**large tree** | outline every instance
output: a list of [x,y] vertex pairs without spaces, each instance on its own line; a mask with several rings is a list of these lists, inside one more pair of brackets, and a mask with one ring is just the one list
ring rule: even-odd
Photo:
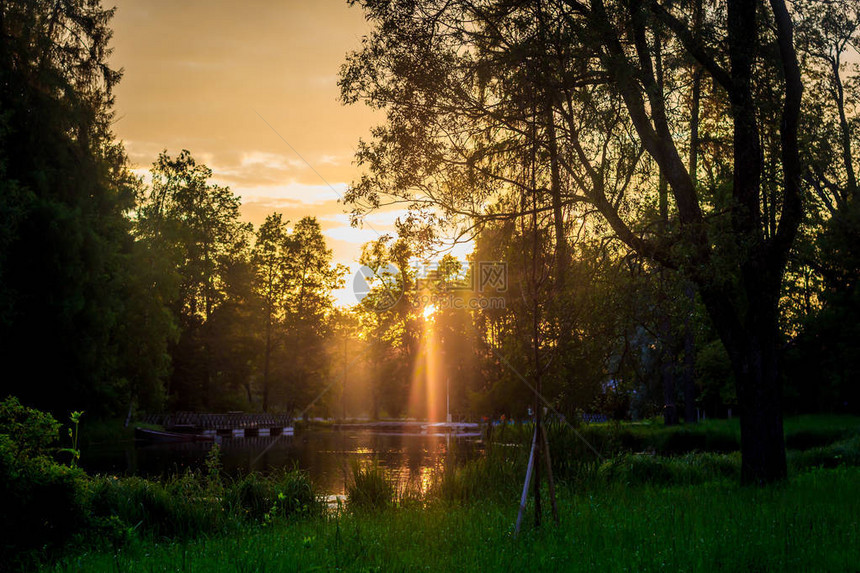
[[284,305],[289,291],[290,281],[289,271],[290,265],[290,253],[293,248],[293,241],[288,228],[288,224],[278,212],[268,216],[258,229],[252,253],[252,260],[255,272],[254,287],[260,302],[263,320],[262,410],[268,412],[271,380],[271,361],[284,315]]
[[[786,473],[780,393],[778,308],[786,262],[803,215],[798,127],[802,92],[801,70],[795,50],[792,17],[783,0],[730,0],[726,3],[663,3],[656,0],[539,0],[513,3],[469,0],[410,2],[362,1],[374,29],[342,70],[343,97],[347,103],[361,99],[386,110],[388,120],[358,152],[370,173],[351,190],[349,199],[371,208],[392,201],[404,203],[420,214],[432,210],[450,219],[488,220],[521,216],[528,209],[500,210],[496,197],[513,189],[545,197],[532,203],[534,211],[581,204],[591,205],[630,249],[680,273],[695,284],[731,359],[741,411],[743,481],[759,483],[781,479]],[[524,159],[543,165],[530,183],[517,175]],[[651,209],[664,188],[668,220],[662,225]],[[689,122],[693,106],[702,121]]]
[[125,402],[131,384],[147,384],[145,371],[163,371],[163,355],[157,342],[149,349],[136,353],[131,350],[150,341],[139,338],[157,334],[153,329],[126,327],[142,305],[127,300],[138,292],[140,275],[132,277],[134,257],[126,212],[132,207],[136,181],[128,170],[125,155],[111,133],[113,90],[121,75],[109,65],[112,10],[104,10],[96,0],[72,0],[61,2],[11,0],[0,3],[0,355],[8,371],[17,373],[13,379],[5,375],[3,391],[18,393],[23,400],[60,413],[82,408],[107,414]]
[[164,268],[160,280],[175,283],[174,298],[164,301],[174,314],[181,330],[178,342],[172,349],[173,367],[170,389],[179,406],[212,406],[214,366],[209,321],[215,311],[227,298],[227,274],[238,258],[244,258],[251,227],[240,220],[240,198],[228,188],[211,183],[212,170],[197,162],[187,150],[183,150],[176,158],[162,152],[152,166],[152,184],[139,199],[135,222],[138,241],[146,243],[154,257]]
[[251,259],[255,273],[254,286],[262,318],[260,336],[262,343],[262,407],[265,412],[273,407],[293,413],[309,405],[314,399],[314,392],[327,377],[330,358],[324,343],[328,335],[333,308],[332,291],[341,286],[345,267],[332,264],[332,251],[328,248],[319,223],[314,217],[303,217],[291,229],[280,213],[272,213],[258,229]]

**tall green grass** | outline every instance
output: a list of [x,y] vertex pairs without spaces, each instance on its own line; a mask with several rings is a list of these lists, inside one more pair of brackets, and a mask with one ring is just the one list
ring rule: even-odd
[[391,480],[377,463],[367,466],[362,466],[354,459],[351,469],[351,479],[347,486],[347,504],[350,509],[357,510],[379,510],[384,509],[392,505],[395,499],[395,489]]
[[164,480],[149,480],[137,477],[120,478],[103,476],[90,479],[86,503],[91,515],[132,531],[141,537],[188,539],[201,535],[223,533],[253,523],[259,523],[298,515],[320,513],[321,505],[316,498],[312,484],[305,473],[296,470],[282,472],[269,477],[251,474],[239,478],[217,481],[197,473],[190,472]]
[[539,530],[527,522],[518,538],[511,533],[519,499],[477,502],[457,508],[440,502],[423,509],[336,513],[315,519],[286,523],[270,528],[247,530],[236,536],[197,539],[191,542],[158,543],[135,541],[115,551],[69,557],[48,569],[54,571],[282,571],[315,570],[370,571],[530,571],[534,570],[607,571],[853,571],[860,562],[860,496],[855,495],[860,468],[809,471],[778,487],[759,489],[723,483],[666,487],[651,485],[631,487],[618,483],[596,491],[576,491],[564,486],[559,491],[560,526],[553,526],[548,518]]

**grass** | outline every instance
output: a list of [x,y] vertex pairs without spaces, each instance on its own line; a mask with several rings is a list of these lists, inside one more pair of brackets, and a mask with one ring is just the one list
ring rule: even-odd
[[395,489],[381,467],[377,464],[367,467],[361,467],[356,460],[352,466],[352,476],[347,488],[347,504],[350,509],[357,510],[381,510],[387,508],[394,502],[395,494]]
[[825,446],[860,435],[860,418],[855,416],[839,415],[806,415],[786,418],[784,424],[787,448],[791,450],[805,450]]
[[[590,443],[606,458],[622,453],[653,453],[663,456],[681,456],[695,452],[732,453],[740,450],[740,420],[709,420],[691,425],[664,426],[661,420],[653,419],[642,422],[623,423],[612,422],[599,424],[580,425],[577,429],[581,437]],[[790,450],[805,450],[818,447],[823,447],[860,435],[860,417],[843,415],[805,415],[786,418],[784,424],[786,447]],[[564,437],[566,431],[558,424],[556,428],[550,425],[548,432],[551,440],[555,437],[560,440],[564,451],[573,451],[584,456],[589,451],[580,438]],[[510,433],[530,434],[532,428],[524,426],[520,428],[505,428]],[[524,442],[525,437],[516,438]]]
[[[79,546],[45,569],[56,571],[263,571],[337,569],[358,571],[397,570],[570,569],[651,570],[667,568],[686,570],[841,570],[858,563],[860,499],[855,492],[860,480],[860,418],[820,416],[786,420],[787,441],[800,447],[789,452],[790,480],[784,484],[762,489],[740,487],[740,454],[730,446],[738,429],[736,421],[715,420],[691,427],[664,428],[661,424],[601,424],[581,427],[575,432],[559,424],[548,426],[562,519],[561,527],[526,528],[518,540],[511,535],[527,460],[531,429],[526,426],[498,427],[483,456],[457,468],[446,467],[424,497],[410,490],[397,491],[379,466],[354,467],[346,505],[324,514],[306,475],[296,471],[266,478],[255,474],[231,478],[220,475],[217,454],[207,464],[209,473],[185,474],[157,483],[135,478],[91,478],[87,495],[92,512],[103,521],[108,545],[82,535]],[[604,455],[599,459],[583,441],[583,437]]]
[[518,501],[513,500],[453,505],[439,501],[423,509],[392,509],[363,513],[347,512],[245,531],[236,536],[199,539],[189,542],[134,541],[115,551],[69,557],[47,569],[53,571],[298,571],[333,569],[350,571],[475,570],[613,570],[756,571],[853,570],[860,561],[860,500],[856,493],[860,468],[809,471],[776,488],[756,489],[722,483],[666,487],[649,485],[632,487],[616,485],[593,492],[575,492],[564,486],[559,491],[561,525],[534,528],[528,523],[517,539],[511,534]]

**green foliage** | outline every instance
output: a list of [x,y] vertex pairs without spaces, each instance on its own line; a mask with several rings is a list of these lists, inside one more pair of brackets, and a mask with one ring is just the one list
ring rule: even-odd
[[56,442],[61,424],[54,419],[50,414],[31,408],[23,406],[15,396],[9,396],[0,403],[0,434],[8,438],[8,446],[15,455],[25,459],[45,456],[48,452],[48,447]]
[[529,571],[534,570],[605,571],[654,571],[670,569],[681,571],[761,571],[854,570],[858,559],[856,517],[860,511],[860,497],[856,496],[857,468],[809,472],[791,479],[782,486],[762,489],[717,483],[677,486],[625,486],[618,484],[599,490],[560,489],[559,498],[560,526],[546,522],[538,531],[527,525],[516,539],[511,534],[518,498],[462,505],[438,504],[424,508],[375,512],[351,512],[259,529],[244,529],[225,536],[203,538],[188,542],[141,541],[129,544],[120,551],[111,550],[66,557],[47,570],[55,571],[140,570],[270,571],[287,570],[386,571]]
[[188,538],[205,533],[217,532],[224,528],[225,520],[219,504],[211,495],[206,481],[193,474],[187,473],[162,482],[133,477],[119,479],[111,476],[93,478],[89,488],[90,508],[96,518],[116,518],[122,523],[144,534],[169,537]]
[[377,463],[364,468],[355,460],[351,467],[351,480],[347,487],[347,504],[349,508],[357,510],[380,510],[388,507],[393,503],[395,491],[393,485],[381,467]]
[[318,392],[317,381],[325,376],[328,358],[325,352],[325,338],[329,333],[329,318],[333,309],[331,290],[342,286],[343,265],[332,265],[332,252],[327,246],[319,222],[313,217],[302,217],[291,230],[281,214],[275,213],[268,216],[258,230],[251,254],[253,266],[253,290],[259,302],[260,332],[258,345],[259,367],[263,380],[263,411],[274,405],[291,413],[307,405]]
[[71,447],[62,449],[59,451],[71,454],[72,457],[70,463],[70,467],[76,467],[80,459],[81,453],[78,448],[79,430],[80,417],[83,415],[83,411],[76,411],[71,413],[70,417],[73,427],[68,428],[68,436],[71,441]]
[[731,407],[737,403],[734,385],[734,377],[728,354],[723,345],[718,339],[698,348],[696,359],[696,374],[700,389],[699,401],[707,411],[724,413],[722,411],[725,406]]
[[270,490],[264,480],[258,474],[252,473],[235,481],[229,489],[225,498],[225,504],[242,512],[249,518],[253,520],[262,520],[274,503]]
[[298,470],[267,477],[254,473],[226,482],[214,478],[211,472],[207,475],[190,472],[161,481],[132,477],[120,478],[109,476],[92,478],[88,491],[88,503],[93,516],[100,521],[114,520],[138,536],[157,538],[166,537],[187,539],[202,535],[222,533],[252,523],[263,524],[291,517],[316,515],[320,509],[312,486],[306,475]]
[[221,472],[223,466],[221,458],[221,449],[219,443],[214,443],[207,454],[205,461],[206,470],[206,475],[211,484],[216,485],[221,484]]
[[[691,426],[665,427],[662,422],[630,424],[615,423],[583,425],[574,428],[558,422],[550,422],[546,427],[551,453],[553,472],[556,481],[576,488],[601,489],[614,484],[641,485],[686,485],[713,482],[734,483],[740,476],[739,429],[738,421],[714,420]],[[434,485],[432,495],[448,502],[465,503],[481,500],[500,500],[516,498],[521,490],[527,462],[533,426],[500,426],[487,444],[485,455],[460,467],[449,464]],[[821,466],[830,468],[842,465],[858,465],[860,419],[844,416],[809,416],[787,419],[786,424],[786,440],[790,448],[798,450],[790,453],[791,467],[798,472]]]
[[702,454],[689,454],[675,458],[663,458],[647,454],[626,454],[615,458],[602,464],[600,468],[601,478],[609,483],[618,483],[624,485],[651,485],[656,486],[679,485],[692,485],[718,481],[727,481],[734,484],[740,479],[740,458],[738,454],[726,455],[706,453]]
[[[216,395],[215,342],[226,337],[225,327],[214,329],[208,322],[223,309],[232,308],[226,303],[241,304],[237,286],[246,257],[251,226],[240,220],[239,207],[242,200],[228,189],[211,183],[212,170],[195,160],[189,151],[183,149],[177,157],[170,157],[165,150],[158,157],[151,168],[152,182],[150,188],[140,192],[135,217],[135,234],[138,243],[155,263],[162,307],[169,310],[178,327],[178,341],[172,347],[174,403],[179,407],[212,407],[210,397]],[[149,308],[148,313],[165,328],[172,328],[170,317]],[[249,358],[236,356],[229,344],[217,349],[233,355],[232,363],[241,364]],[[160,355],[160,346],[148,349]],[[150,401],[157,402],[157,393]]]
[[846,439],[860,434],[860,417],[855,416],[823,415],[804,415],[788,417],[785,421],[785,433],[787,448],[801,450],[829,445],[835,442]]
[[57,439],[60,425],[51,415],[21,405],[16,398],[10,397],[0,403],[0,506],[0,558],[14,567],[26,563],[34,551],[53,552],[86,525],[86,513],[81,491],[86,475],[76,468],[59,464],[50,457]]
[[266,477],[253,473],[249,474],[235,480],[227,486],[224,496],[224,504],[225,510],[253,521],[269,523],[276,519],[285,518],[300,515],[313,515],[322,508],[316,499],[313,487],[306,473],[295,469]]
[[0,271],[0,357],[8,367],[28,375],[11,377],[5,388],[26,401],[57,413],[80,407],[101,415],[116,412],[128,399],[127,381],[151,365],[142,361],[132,364],[124,351],[141,340],[124,336],[124,324],[135,322],[126,287],[135,272],[128,259],[132,243],[126,212],[132,207],[137,180],[128,167],[124,152],[111,133],[113,90],[121,75],[108,64],[111,10],[103,9],[99,3],[79,0],[60,3],[11,0],[3,3],[0,31],[0,157],[0,212],[2,216]]
[[807,314],[800,331],[786,351],[786,391],[791,409],[800,412],[830,411],[860,413],[860,387],[856,384],[860,371],[860,363],[856,349],[860,331],[860,243],[860,204],[854,199],[841,208],[824,227],[817,240],[816,266],[822,274],[823,288],[816,296],[820,301]]
[[789,464],[797,471],[803,471],[815,468],[833,468],[841,466],[860,466],[860,435],[855,435],[854,437],[825,446],[816,447],[803,451],[789,453]]
[[323,508],[317,499],[314,487],[307,473],[295,468],[290,471],[285,471],[270,477],[278,493],[279,502],[277,509],[277,514],[282,517],[288,517],[306,515],[317,515]]
[[[295,470],[264,476],[254,473],[230,480],[221,474],[219,449],[211,449],[204,473],[189,472],[162,480],[106,476],[88,478],[79,470],[55,463],[48,456],[59,425],[49,416],[24,407],[11,398],[0,404],[0,469],[4,499],[12,503],[0,506],[7,525],[2,550],[16,568],[53,560],[63,553],[74,555],[59,563],[89,563],[104,551],[120,560],[128,559],[141,547],[156,555],[155,544],[223,543],[223,539],[250,539],[269,529],[308,553],[328,546],[327,556],[344,566],[366,554],[369,541],[358,538],[377,524],[397,528],[397,522],[428,519],[402,530],[414,539],[412,547],[432,547],[433,532],[452,516],[461,515],[451,527],[478,553],[470,563],[484,563],[486,545],[471,538],[481,529],[499,543],[508,536],[527,463],[532,428],[519,425],[498,427],[483,456],[459,467],[449,463],[422,500],[411,491],[396,492],[382,467],[353,465],[347,500],[350,513],[324,513],[306,473]],[[829,494],[842,496],[843,473],[821,474],[820,467],[840,473],[860,464],[860,435],[857,417],[818,417],[789,418],[786,433],[800,444],[823,443],[836,437],[837,441],[790,454],[793,481],[786,486],[764,490],[737,487],[741,461],[738,453],[700,452],[675,454],[689,447],[721,443],[737,436],[737,423],[714,420],[691,428],[667,428],[660,424],[599,424],[575,428],[552,422],[547,427],[563,520],[561,532],[572,523],[582,536],[583,519],[605,532],[630,527],[628,535],[652,535],[655,516],[668,511],[662,535],[680,540],[692,526],[699,536],[711,531],[717,516],[731,517],[739,495],[760,504],[815,504],[818,512],[838,507],[844,516],[845,498],[811,498],[826,482]],[[769,536],[768,521],[749,521],[747,533]],[[670,515],[679,498],[683,500],[683,527]],[[583,437],[600,450],[602,461],[583,443]],[[461,550],[445,545],[443,560]],[[695,545],[695,551],[714,551],[714,547]],[[69,550],[68,541],[75,540],[78,549]],[[595,537],[593,551],[604,542]],[[401,561],[378,562],[384,567]],[[617,520],[617,526],[608,526],[606,520]],[[262,552],[261,564],[271,553]]]
[[446,502],[460,504],[486,499],[500,501],[506,499],[516,499],[524,477],[528,453],[521,448],[511,448],[496,446],[489,449],[486,456],[469,462],[458,469],[448,466],[434,485],[432,491],[433,495]]

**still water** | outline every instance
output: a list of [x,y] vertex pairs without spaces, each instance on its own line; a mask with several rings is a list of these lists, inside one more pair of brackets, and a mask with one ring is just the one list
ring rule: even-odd
[[[448,463],[458,465],[481,454],[482,445],[476,438],[402,433],[383,433],[370,430],[312,430],[297,431],[294,436],[235,438],[221,437],[220,444],[224,472],[234,476],[252,471],[266,473],[296,466],[306,471],[319,491],[328,495],[343,495],[354,463],[364,467],[377,464],[384,469],[399,489],[416,488],[423,493]],[[204,469],[206,457],[213,444],[205,442],[155,444],[130,441],[121,443],[95,444],[82,451],[81,464],[88,472],[117,475],[165,476],[192,469]]]

